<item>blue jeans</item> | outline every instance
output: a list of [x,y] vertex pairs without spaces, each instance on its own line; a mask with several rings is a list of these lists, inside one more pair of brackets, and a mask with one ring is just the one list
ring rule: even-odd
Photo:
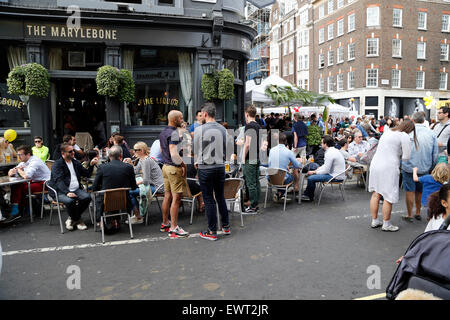
[[[134,190],[130,190],[129,192],[130,198],[131,196],[132,209],[138,208],[139,210],[139,203],[137,199],[140,193],[140,191],[139,187]],[[150,185],[151,191],[153,193],[155,192],[156,188],[154,185]]]
[[63,203],[66,206],[68,214],[72,221],[79,221],[84,211],[88,208],[90,203],[92,199],[90,194],[81,189],[77,189],[77,190],[73,192],[78,197],[74,198],[69,198],[66,194],[58,193],[59,202]]
[[217,231],[217,217],[216,200],[218,205],[222,226],[229,226],[229,218],[228,211],[224,195],[225,169],[223,166],[218,168],[204,169],[198,169],[198,176],[203,198],[205,205],[205,210],[208,222],[208,229],[213,232]]
[[314,199],[315,190],[317,181],[318,182],[324,182],[328,181],[333,177],[329,174],[318,174],[320,175],[315,174],[308,177],[307,182],[307,187],[304,192],[304,195],[308,196],[311,200]]

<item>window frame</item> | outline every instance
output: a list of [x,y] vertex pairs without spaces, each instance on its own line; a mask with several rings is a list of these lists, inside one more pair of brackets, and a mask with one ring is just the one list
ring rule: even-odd
[[[440,90],[447,90],[448,86],[448,73],[446,72],[440,72],[439,91]],[[443,87],[441,86],[442,80],[442,75],[445,75],[445,87]]]
[[[427,12],[419,11],[418,14],[418,24],[417,26],[418,30],[427,30]],[[423,15],[424,17],[424,26],[421,27],[420,24],[420,16]]]
[[[379,27],[380,25],[380,7],[378,6],[371,6],[366,8],[366,27]],[[375,21],[371,21],[376,19],[373,16],[369,17],[369,11],[375,10],[376,8],[377,18],[376,24]],[[375,12],[375,11],[371,13],[374,14]]]
[[[379,55],[379,38],[367,38],[366,41],[366,57],[378,57]],[[376,53],[373,53],[369,54],[369,42],[373,42],[371,41],[375,41],[376,45]]]
[[[369,68],[371,69],[366,69],[366,88],[378,88],[379,76],[379,69],[377,68]],[[372,72],[376,72],[376,85],[369,85],[369,81],[374,79],[369,77],[369,73],[371,73]]]
[[[417,60],[426,60],[426,42],[424,41],[418,41],[417,44],[416,48],[417,52],[416,56],[417,58]],[[423,57],[419,57],[419,45],[423,45]]]
[[[400,39],[394,38],[396,39],[392,39],[392,57],[395,58],[402,58],[402,40]],[[394,42],[395,42],[398,41],[400,45],[399,46],[399,50],[398,48],[399,54],[400,55],[395,55],[394,52]]]
[[[394,88],[401,88],[401,70],[397,69],[392,69],[391,76],[391,87]],[[398,85],[396,86],[394,86],[394,72],[398,72]]]
[[[403,19],[402,14],[403,10],[400,8],[393,8],[393,19],[392,26],[394,27],[401,28],[403,27],[402,22],[402,17]],[[398,19],[399,19],[399,24],[395,24],[395,18],[396,20],[395,13],[396,12],[400,12],[400,15]]]
[[[419,90],[425,89],[425,71],[419,71],[421,70],[417,71],[416,72],[416,89],[421,89]],[[419,74],[422,74],[423,76],[421,80],[422,82],[422,86],[420,87],[417,85],[418,83],[419,78],[418,77]]]
[[348,72],[347,73],[347,90],[355,89],[355,71],[350,71]]
[[[352,61],[356,59],[356,46],[354,42],[347,44],[348,49],[347,56],[347,61]],[[353,52],[353,56],[354,57],[350,58],[350,53]],[[350,46],[353,46],[353,50],[350,50]]]

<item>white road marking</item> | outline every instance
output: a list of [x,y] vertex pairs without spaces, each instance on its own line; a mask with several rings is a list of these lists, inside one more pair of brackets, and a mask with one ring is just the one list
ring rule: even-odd
[[[113,241],[102,243],[92,243],[76,245],[72,245],[55,247],[39,248],[20,250],[3,252],[1,256],[9,256],[22,254],[37,253],[44,253],[61,251],[102,247],[107,247],[124,245],[144,243],[155,242],[165,240],[186,240],[182,238],[178,239],[171,239],[167,236],[163,237],[155,237],[138,239],[134,239],[119,241]],[[186,239],[193,238],[200,238],[199,232],[194,234],[190,234]],[[220,235],[224,233],[220,231],[216,234]]]
[[[363,218],[370,218],[371,216],[370,214],[366,214],[361,216],[357,215],[353,216],[348,216],[344,218],[347,220],[353,220]],[[399,211],[395,211],[391,212],[391,215],[395,214],[406,213],[406,211],[405,210],[401,210]],[[380,214],[379,215],[380,217]]]

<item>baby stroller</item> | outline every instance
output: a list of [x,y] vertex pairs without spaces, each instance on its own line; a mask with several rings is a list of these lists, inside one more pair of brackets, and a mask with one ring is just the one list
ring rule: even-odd
[[450,215],[441,226],[439,230],[431,231],[422,234],[413,241],[407,250],[392,279],[386,290],[386,297],[391,300],[395,299],[400,292],[407,289],[417,289],[431,294],[442,299],[450,300],[450,232],[447,228],[450,222]]

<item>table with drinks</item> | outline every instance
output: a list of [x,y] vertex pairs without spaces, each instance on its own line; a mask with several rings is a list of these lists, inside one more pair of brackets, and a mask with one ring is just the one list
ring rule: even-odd
[[30,221],[33,222],[32,201],[31,193],[31,189],[30,185],[31,181],[30,179],[25,179],[21,177],[0,176],[0,189],[1,187],[10,186],[16,184],[27,183],[28,187],[29,209],[30,207]]

